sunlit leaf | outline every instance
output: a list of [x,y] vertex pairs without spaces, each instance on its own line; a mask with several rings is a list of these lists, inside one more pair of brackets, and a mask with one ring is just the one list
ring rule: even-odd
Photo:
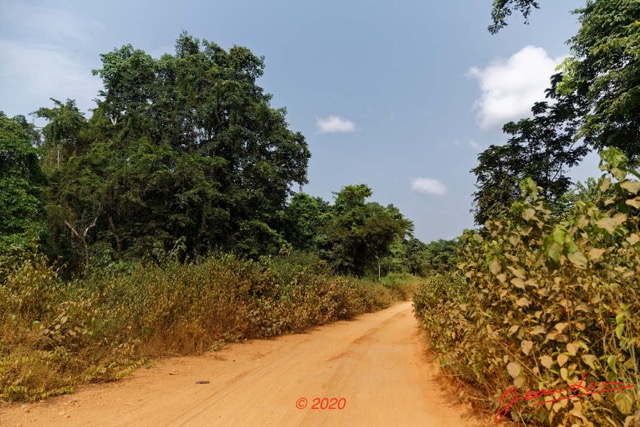
[[540,362],[545,368],[550,369],[553,364],[553,359],[550,357],[545,355],[545,356],[540,357]]
[[578,251],[568,254],[568,258],[570,262],[571,262],[576,266],[581,269],[586,269],[588,265],[588,261],[584,254]]
[[626,181],[624,181],[620,183],[620,187],[632,193],[633,194],[637,194],[640,190],[640,182],[636,181],[624,180]]
[[611,234],[612,233],[614,232],[617,225],[616,221],[612,218],[605,218],[598,220],[596,223],[597,226],[604,229]]
[[558,365],[562,367],[568,360],[569,358],[566,354],[562,353],[558,355],[557,360]]
[[593,248],[595,249],[591,249],[588,254],[590,259],[594,261],[595,261],[599,260],[606,251],[605,249]]
[[524,210],[522,214],[522,218],[528,221],[532,219],[535,215],[535,210],[531,208],[527,208],[529,209]]
[[576,342],[571,342],[573,343],[568,343],[566,346],[568,352],[572,355],[576,355],[579,348],[580,347],[578,343]]
[[637,197],[633,199],[629,199],[625,201],[626,204],[633,207],[637,209],[640,209],[640,197]]
[[521,289],[525,289],[525,285],[523,280],[520,278],[515,278],[511,280],[511,283],[517,288]]
[[582,360],[593,369],[595,370],[596,368],[595,364],[598,360],[598,358],[596,356],[589,354],[582,356]]
[[501,267],[500,263],[496,260],[494,260],[490,263],[489,267],[490,271],[495,275],[496,275],[501,271]]
[[512,362],[507,365],[507,370],[509,374],[512,378],[517,378],[520,374],[522,370],[521,366],[518,363]]

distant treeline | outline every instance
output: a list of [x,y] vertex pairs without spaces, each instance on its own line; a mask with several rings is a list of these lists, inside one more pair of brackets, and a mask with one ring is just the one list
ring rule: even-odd
[[264,71],[263,59],[238,46],[225,51],[214,43],[182,33],[176,42],[174,55],[166,54],[158,60],[129,45],[102,55],[102,68],[92,72],[104,81],[93,113],[88,120],[71,99],[64,102],[53,99],[53,106],[30,113],[47,122],[39,131],[21,115],[11,119],[0,113],[0,257],[6,262],[40,251],[65,267],[65,274],[83,273],[90,267],[116,269],[141,258],[161,262],[169,258],[181,261],[214,252],[228,252],[251,259],[296,251],[313,252],[329,263],[337,273],[360,276],[404,272],[424,274],[454,254],[455,242],[439,242],[430,248],[412,236],[413,224],[395,207],[367,201],[373,191],[365,184],[346,186],[336,193],[333,203],[292,190],[305,182],[310,151],[303,135],[288,128],[284,110],[270,107],[271,96],[255,83]]

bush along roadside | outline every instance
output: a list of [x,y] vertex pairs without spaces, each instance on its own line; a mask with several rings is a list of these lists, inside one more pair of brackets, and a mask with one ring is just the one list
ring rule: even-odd
[[414,299],[415,315],[420,319],[435,350],[441,354],[441,362],[445,369],[477,390],[487,409],[493,411],[496,423],[505,418],[531,425],[637,426],[640,422],[640,194],[640,174],[628,167],[626,158],[615,148],[601,152],[601,168],[609,173],[599,180],[599,194],[595,202],[579,201],[563,217],[553,217],[534,182],[526,180],[521,184],[522,196],[512,207],[508,217],[488,222],[483,232],[465,231],[461,268],[464,276],[437,277],[424,282]]
[[150,263],[135,264],[128,272],[106,274],[100,271],[81,280],[64,282],[44,258],[37,258],[7,270],[0,288],[0,397],[4,401],[35,400],[71,392],[74,385],[83,382],[116,380],[152,358],[171,355],[195,354],[218,347],[223,343],[303,331],[310,327],[385,308],[402,293],[400,285],[391,289],[380,284],[351,278],[333,276],[324,262],[312,256],[291,255],[258,262],[244,261],[228,255],[220,255],[189,264],[170,263],[160,266]]

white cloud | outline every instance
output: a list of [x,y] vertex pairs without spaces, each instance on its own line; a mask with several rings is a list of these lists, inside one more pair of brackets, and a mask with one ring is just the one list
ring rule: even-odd
[[322,133],[346,133],[355,131],[355,123],[339,116],[332,115],[326,118],[322,118],[318,119],[316,124]]
[[474,107],[477,111],[477,120],[482,129],[493,129],[501,127],[506,122],[530,116],[530,110],[534,103],[544,100],[544,91],[549,85],[549,79],[564,57],[551,58],[544,49],[532,46],[527,46],[506,60],[502,59],[495,60],[484,68],[473,67],[468,71],[467,76],[478,80],[482,95],[476,102]]
[[446,188],[444,184],[437,180],[428,178],[415,178],[411,180],[411,187],[412,191],[422,194],[428,195],[443,196],[446,192]]

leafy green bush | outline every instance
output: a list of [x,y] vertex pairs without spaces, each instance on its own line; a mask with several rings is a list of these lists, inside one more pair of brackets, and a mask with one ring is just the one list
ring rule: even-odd
[[34,400],[71,391],[74,384],[83,381],[104,381],[118,379],[149,359],[167,355],[193,354],[219,347],[220,343],[299,332],[313,326],[387,307],[393,299],[393,293],[380,284],[330,275],[327,264],[312,255],[295,254],[256,262],[241,260],[229,255],[219,255],[188,264],[169,261],[161,266],[150,262],[133,264],[122,271],[96,272],[80,280],[64,282],[42,257],[27,261],[8,270],[0,287],[0,400]]
[[[607,170],[616,180],[603,176],[599,182],[601,196],[594,201],[580,201],[560,219],[554,217],[532,180],[522,182],[523,197],[514,204],[508,217],[487,222],[485,232],[468,232],[463,236],[464,248],[462,268],[468,283],[468,291],[460,284],[449,290],[440,277],[433,280],[416,295],[416,311],[436,349],[444,354],[443,366],[481,391],[492,410],[527,424],[584,425],[632,425],[640,420],[639,388],[640,382],[640,181],[628,178],[629,174],[640,179],[640,174],[627,168],[624,156],[614,148],[603,152],[601,168]],[[581,381],[585,384],[617,383],[619,390],[576,398],[567,389]],[[554,397],[499,401],[510,387],[519,396],[533,390],[529,396],[541,396],[543,390],[553,390]]]

